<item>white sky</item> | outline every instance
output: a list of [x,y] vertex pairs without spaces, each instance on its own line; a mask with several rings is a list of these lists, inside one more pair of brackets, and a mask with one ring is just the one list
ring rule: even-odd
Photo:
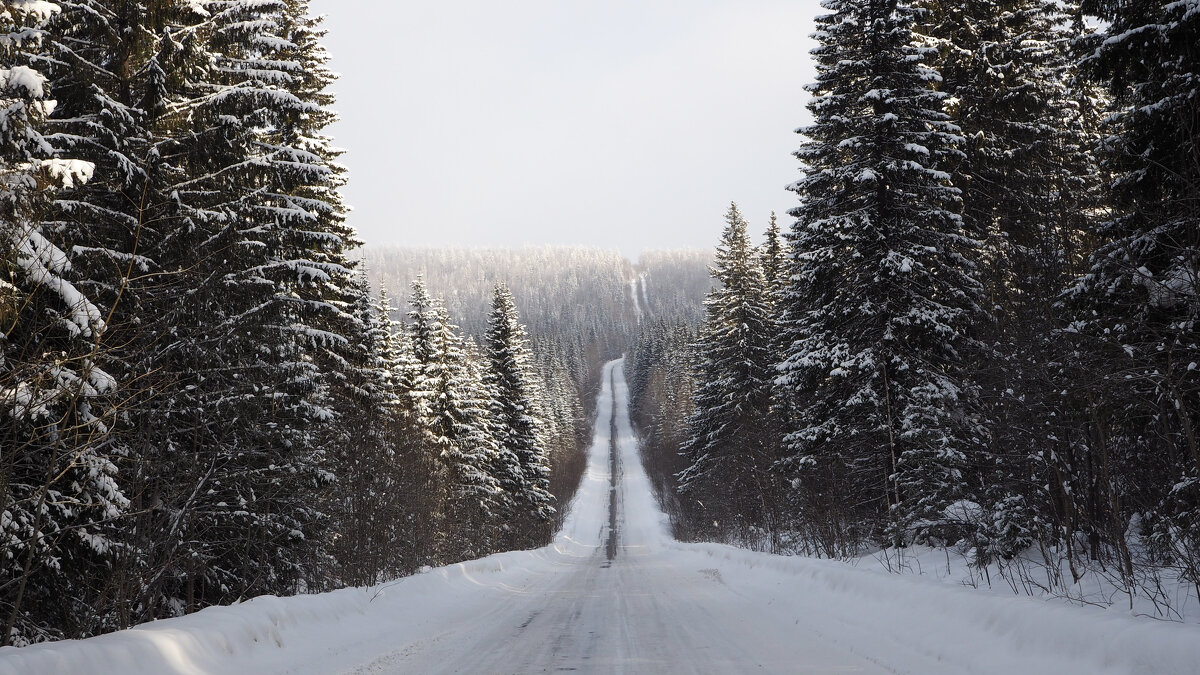
[[823,10],[812,0],[312,0],[313,11],[326,15],[334,69],[343,75],[334,88],[342,121],[331,130],[352,173],[345,197],[355,209],[351,219],[367,244],[465,245],[578,244],[620,249],[627,255],[654,248],[707,248],[715,245],[729,200],[737,201],[756,232],[764,228],[771,209],[782,213],[796,202],[784,186],[798,177],[795,128],[807,122],[803,85],[814,79],[810,58],[812,17]]

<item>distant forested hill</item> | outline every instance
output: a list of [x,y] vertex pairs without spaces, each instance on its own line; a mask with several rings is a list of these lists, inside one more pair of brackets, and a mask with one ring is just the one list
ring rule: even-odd
[[[364,259],[373,284],[396,299],[394,306],[404,308],[412,280],[422,274],[432,294],[443,296],[451,316],[466,334],[479,335],[485,329],[494,283],[508,284],[531,336],[565,342],[576,341],[597,351],[601,360],[622,353],[636,326],[639,307],[645,316],[696,323],[703,317],[702,299],[711,286],[708,267],[712,252],[687,250],[645,252],[636,263],[624,259],[618,251],[576,247],[478,248],[416,248],[396,246],[376,246],[365,248]],[[639,304],[632,303],[633,281],[638,282]]]

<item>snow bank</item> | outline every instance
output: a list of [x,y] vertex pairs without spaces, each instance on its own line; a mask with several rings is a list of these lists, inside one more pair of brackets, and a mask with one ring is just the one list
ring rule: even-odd
[[[1074,570],[1062,551],[1048,551],[1045,555],[1034,549],[1002,564],[994,562],[983,569],[970,564],[969,552],[922,546],[912,546],[902,550],[888,549],[854,559],[850,563],[856,567],[886,573],[914,574],[946,584],[971,587],[980,593],[991,593],[1006,597],[1019,593],[1058,603],[1111,608],[1111,612],[1200,625],[1200,602],[1195,584],[1184,578],[1178,569],[1140,566],[1132,589],[1116,568],[1087,560],[1075,561]],[[1146,553],[1138,548],[1139,542],[1131,541],[1130,548],[1135,560]]]
[[297,641],[301,627],[314,621],[332,623],[363,612],[370,600],[369,592],[359,589],[349,589],[325,594],[290,598],[261,597],[233,606],[208,608],[187,617],[154,622],[123,631],[86,640],[74,640],[0,650],[0,673],[8,675],[153,672],[186,674],[231,671],[236,663],[270,647],[279,648]]
[[126,630],[93,638],[0,649],[0,675],[90,675],[142,673],[193,675],[204,673],[339,673],[412,641],[435,639],[462,612],[481,612],[528,587],[580,556],[591,557],[595,550],[566,542],[535,550],[504,553],[436,569],[373,588],[352,588],[320,594],[282,598],[266,595],[235,606],[207,608],[187,616],[148,623]]
[[893,652],[889,644],[911,647],[940,662],[978,664],[974,672],[1027,672],[1031,663],[1038,664],[1037,673],[1195,673],[1200,666],[1200,630],[1191,625],[1136,618],[1099,608],[1071,606],[1024,596],[1003,597],[920,577],[881,574],[832,561],[770,555],[718,544],[670,544],[671,552],[681,566],[719,569],[726,584],[797,623],[811,623],[814,630],[849,644],[877,644],[878,652],[903,661],[902,653]]

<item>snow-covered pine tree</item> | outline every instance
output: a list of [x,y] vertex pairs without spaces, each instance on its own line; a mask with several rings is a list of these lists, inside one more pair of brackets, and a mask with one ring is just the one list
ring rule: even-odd
[[107,324],[102,311],[84,291],[67,253],[77,242],[40,222],[49,200],[46,192],[88,181],[95,167],[84,161],[56,157],[56,149],[43,133],[46,119],[54,107],[47,78],[34,65],[43,64],[47,40],[43,28],[60,8],[50,2],[0,1],[0,373],[0,582],[0,646],[96,630],[90,608],[113,560],[113,521],[128,504],[116,482],[110,431],[115,410],[116,380],[103,369],[100,351]]
[[94,179],[58,193],[47,218],[47,227],[69,234],[77,243],[73,248],[73,266],[83,270],[90,290],[109,309],[114,347],[105,354],[113,360],[113,368],[125,375],[117,345],[130,340],[137,314],[138,278],[147,273],[152,262],[139,255],[139,239],[152,211],[164,196],[152,194],[152,146],[145,113],[139,106],[156,73],[149,67],[147,53],[152,54],[155,37],[147,23],[146,8],[138,3],[114,3],[97,0],[69,0],[51,25],[53,57],[46,59],[46,69],[55,82],[56,108],[48,124],[50,142],[96,166]]
[[398,398],[397,408],[401,417],[414,425],[418,412],[416,401],[412,395],[416,378],[420,370],[412,328],[403,322],[394,320],[390,296],[385,289],[381,289],[378,305],[381,316],[380,321],[387,323],[392,338],[385,344],[382,356],[388,368],[391,386]]
[[401,357],[393,366],[393,372],[404,400],[403,408],[409,412],[409,420],[419,435],[419,449],[409,460],[408,470],[417,478],[414,482],[416,502],[413,506],[421,516],[412,531],[414,543],[413,552],[422,565],[439,562],[440,533],[446,520],[448,474],[439,457],[438,438],[431,436],[432,390],[428,387],[426,370],[439,358],[442,349],[437,343],[436,306],[421,275],[411,283],[408,319],[399,343],[405,348],[397,355]]
[[295,264],[287,246],[293,229],[313,226],[312,214],[281,200],[295,189],[329,179],[331,172],[310,157],[282,149],[271,139],[294,118],[320,109],[287,90],[288,75],[302,68],[277,51],[291,44],[282,35],[286,6],[279,2],[229,2],[164,3],[145,10],[143,30],[151,34],[138,102],[152,139],[147,184],[134,200],[140,209],[138,251],[151,268],[136,291],[139,315],[149,317],[128,349],[143,388],[130,417],[139,465],[143,467],[144,522],[135,529],[147,538],[143,577],[134,586],[140,596],[127,604],[138,620],[173,614],[246,595],[293,592],[311,580],[324,562],[320,495],[329,481],[312,426],[329,418],[308,346],[315,329],[297,320],[298,289],[311,266]]
[[939,51],[929,62],[943,77],[937,87],[950,102],[945,109],[964,137],[960,155],[945,167],[962,193],[964,227],[983,243],[981,278],[993,304],[1008,306],[1034,289],[1042,272],[1041,252],[1052,232],[1043,223],[1047,215],[1062,209],[1053,200],[1070,198],[1055,191],[1053,182],[1066,159],[1058,155],[1065,144],[1077,149],[1086,144],[1086,139],[1063,137],[1076,131],[1063,123],[1068,111],[1067,92],[1072,70],[1062,25],[1066,19],[1057,0],[1019,0],[952,2],[921,0],[923,40]]
[[773,303],[777,295],[786,284],[788,271],[786,244],[779,225],[776,214],[772,211],[765,235],[765,240],[759,251],[759,257],[766,286],[768,299]]
[[372,585],[416,567],[404,543],[411,501],[403,465],[416,441],[401,417],[401,402],[393,375],[397,349],[394,324],[386,293],[373,299],[364,273],[355,278],[360,292],[351,309],[357,328],[352,350],[341,350],[346,359],[330,391],[332,404],[340,411],[339,420],[325,435],[330,458],[337,470],[338,480],[329,507],[334,537],[330,549],[337,562],[336,581],[353,585]]
[[765,279],[748,232],[748,226],[735,204],[731,204],[725,215],[725,227],[710,271],[717,284],[705,300],[707,315],[697,346],[695,408],[689,423],[689,437],[681,449],[689,464],[679,476],[680,488],[689,503],[702,504],[702,523],[717,522],[718,536],[749,537],[749,528],[774,526],[775,478],[767,473],[776,459],[768,413],[773,380],[770,318],[771,304]]
[[[783,351],[779,324],[781,317],[785,294],[790,282],[789,246],[780,228],[775,212],[772,212],[763,244],[759,247],[758,255],[764,278],[765,284],[763,297],[768,307],[768,347],[772,352],[775,361]],[[776,422],[776,431],[783,426],[777,423],[787,414],[786,406],[781,405],[779,397],[772,396],[771,404],[772,416]],[[778,374],[772,369],[772,379]],[[777,437],[774,445],[779,445]]]
[[392,522],[383,523],[381,538],[387,541],[382,567],[385,574],[392,576],[413,572],[431,559],[424,553],[429,550],[419,536],[428,511],[422,489],[428,477],[421,472],[427,455],[422,444],[423,434],[411,394],[419,371],[409,334],[403,324],[393,319],[393,309],[388,294],[382,289],[375,305],[378,325],[381,330],[379,347],[387,388],[392,393],[386,434],[387,452],[390,459],[392,494],[388,496],[387,512]]
[[1076,329],[1093,347],[1095,362],[1105,377],[1090,392],[1088,435],[1092,460],[1103,461],[1103,476],[1140,476],[1137,481],[1099,480],[1099,504],[1106,516],[1096,537],[1105,545],[1118,547],[1133,515],[1152,515],[1147,524],[1165,554],[1182,563],[1195,580],[1200,578],[1200,329],[1200,209],[1200,3],[1190,0],[1176,2],[1091,0],[1083,8],[1108,22],[1082,65],[1109,86],[1116,111],[1108,118],[1100,151],[1104,168],[1113,176],[1109,192],[1113,214],[1094,229],[1100,245],[1090,258],[1090,268],[1070,293],[1078,309]]
[[[50,282],[92,300],[75,309],[103,307],[102,330],[80,331],[79,348],[88,347],[92,365],[112,371],[125,386],[118,426],[104,436],[107,453],[121,455],[123,489],[133,500],[129,522],[104,524],[119,535],[99,595],[63,591],[73,600],[41,603],[69,615],[57,624],[77,636],[251,593],[311,587],[325,561],[317,499],[330,477],[322,468],[322,430],[333,412],[331,389],[350,375],[359,327],[350,312],[355,295],[344,250],[354,244],[337,191],[343,177],[323,128],[332,121],[320,27],[302,0],[115,3],[98,0],[67,0],[51,27],[46,56],[38,61],[61,91],[61,101],[37,147],[42,158],[55,146],[96,165],[96,180],[83,186],[85,164],[42,160],[44,184],[70,178],[48,207],[29,210],[44,221],[30,229],[59,248],[41,248]],[[7,2],[3,5],[16,30],[5,40],[6,57],[25,58],[41,32],[14,23],[35,12],[51,19],[58,8],[46,2]],[[97,546],[106,542],[93,528],[79,527]],[[108,481],[111,469],[92,467],[95,480]],[[79,518],[94,516],[94,509],[76,509]]]
[[[295,97],[290,108],[282,113],[273,127],[260,131],[259,146],[277,166],[274,192],[264,194],[273,213],[293,215],[281,221],[280,244],[266,273],[278,286],[277,294],[299,347],[296,360],[311,373],[316,390],[308,398],[315,433],[308,442],[325,453],[338,453],[341,446],[328,440],[346,426],[346,419],[362,415],[362,410],[350,398],[335,396],[335,389],[348,378],[362,379],[358,365],[365,356],[360,344],[377,344],[359,332],[376,324],[364,321],[365,279],[355,282],[352,276],[357,263],[349,259],[348,252],[362,243],[346,222],[347,209],[340,194],[347,170],[335,162],[343,152],[334,146],[325,129],[337,119],[331,108],[335,98],[328,89],[337,77],[328,67],[329,56],[320,40],[325,34],[321,17],[312,16],[308,0],[287,0],[276,12],[278,28],[264,40],[263,57],[286,75],[279,78],[279,87]],[[394,463],[397,446],[413,442],[409,434],[393,428],[394,444],[382,442],[382,433],[373,439],[383,473],[388,474],[389,459]],[[315,547],[308,563],[307,578],[322,578],[320,547]],[[377,536],[376,546],[396,545],[391,526]],[[391,427],[394,421],[379,408],[372,408],[370,415],[379,419],[381,427]],[[382,507],[377,510],[377,522],[394,514]],[[329,475],[338,474],[338,461],[326,464]],[[380,566],[386,562],[386,551],[376,558]]]
[[488,330],[484,339],[486,369],[483,378],[488,395],[492,434],[498,447],[494,471],[505,493],[512,500],[513,526],[511,546],[529,546],[541,544],[548,538],[555,510],[551,502],[549,456],[545,443],[539,390],[532,368],[527,340],[512,294],[504,284],[495,286]]
[[52,55],[45,64],[55,81],[59,103],[47,126],[54,144],[96,165],[94,179],[59,192],[45,215],[45,225],[73,239],[72,263],[86,280],[86,291],[106,307],[105,347],[100,352],[104,364],[125,386],[121,393],[124,413],[112,439],[121,452],[122,488],[131,501],[131,516],[118,527],[119,546],[104,590],[91,608],[107,628],[127,627],[145,618],[144,583],[152,574],[147,555],[161,539],[150,525],[155,516],[146,501],[155,497],[155,485],[165,480],[150,438],[137,431],[146,401],[165,383],[153,378],[154,367],[147,364],[148,354],[165,347],[159,338],[145,339],[144,326],[163,326],[154,316],[152,299],[170,288],[155,261],[145,255],[163,235],[169,196],[163,192],[170,167],[156,160],[155,137],[149,128],[162,109],[145,103],[165,101],[163,73],[154,60],[157,37],[145,3],[114,3],[97,0],[70,0],[50,26]]
[[800,490],[812,536],[827,555],[850,553],[867,540],[903,543],[963,535],[962,520],[977,498],[970,465],[986,432],[979,422],[976,394],[962,375],[969,330],[984,316],[973,257],[976,242],[964,233],[958,210],[958,193],[938,164],[959,156],[957,129],[942,111],[942,96],[932,88],[940,76],[923,63],[935,55],[931,49],[918,46],[912,32],[916,12],[910,3],[893,0],[823,0],[830,13],[817,18],[817,82],[809,87],[814,125],[798,130],[807,138],[795,155],[803,164],[804,177],[790,188],[802,198],[790,236],[793,262],[781,329],[785,350],[780,383],[790,401],[788,454],[780,464]]
[[416,369],[410,394],[426,457],[423,464],[430,477],[428,486],[429,514],[432,523],[433,553],[440,562],[453,562],[476,553],[475,544],[492,524],[492,516],[505,495],[501,484],[491,472],[498,450],[491,431],[486,390],[476,369],[472,367],[463,338],[458,335],[443,304],[429,295],[422,279],[413,282],[410,336]]
[[[260,56],[277,69],[278,86],[294,97],[272,126],[260,132],[259,149],[278,167],[274,173],[276,191],[265,193],[270,212],[282,215],[278,248],[268,274],[279,287],[278,295],[290,313],[291,325],[317,380],[336,377],[341,359],[337,352],[346,345],[346,334],[354,334],[359,323],[345,311],[361,294],[351,277],[355,266],[346,253],[361,244],[346,222],[347,211],[339,191],[344,186],[346,169],[335,162],[343,151],[334,147],[324,130],[338,118],[329,108],[335,101],[328,88],[337,77],[328,67],[329,56],[320,40],[325,34],[320,17],[311,16],[308,0],[286,0],[274,15],[279,27],[263,36]],[[261,74],[259,63],[246,66]],[[349,411],[333,409],[335,416]]]
[[1062,418],[1060,390],[1067,385],[1056,363],[1062,342],[1052,337],[1062,324],[1054,303],[1069,276],[1086,214],[1095,206],[1096,173],[1089,147],[1092,140],[1075,97],[1072,18],[1058,0],[1004,0],[1000,2],[947,2],[923,0],[917,4],[926,10],[920,29],[926,42],[938,50],[935,64],[943,79],[937,88],[948,97],[947,111],[965,139],[962,156],[944,167],[962,193],[965,231],[982,242],[980,278],[996,321],[978,326],[984,345],[972,378],[979,382],[992,433],[989,438],[987,491],[976,550],[980,563],[997,555],[1008,556],[1055,535],[1050,523],[1052,470],[1046,460],[1063,455],[1062,434],[1046,426]]

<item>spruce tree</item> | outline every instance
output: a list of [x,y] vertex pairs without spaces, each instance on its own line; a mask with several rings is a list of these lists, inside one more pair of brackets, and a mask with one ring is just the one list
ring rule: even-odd
[[978,353],[974,376],[980,387],[990,430],[988,452],[980,457],[979,468],[988,475],[976,552],[980,563],[996,555],[1010,557],[1039,539],[1054,538],[1047,515],[1054,498],[1045,487],[1053,482],[1054,470],[1046,460],[1064,455],[1061,431],[1051,427],[1062,418],[1060,390],[1071,382],[1058,365],[1063,343],[1052,336],[1064,325],[1054,304],[1072,271],[1086,214],[1094,211],[1097,175],[1089,147],[1092,140],[1088,125],[1082,124],[1071,44],[1075,35],[1065,4],[1051,0],[1005,0],[1001,2],[941,2],[934,0],[919,3],[926,11],[920,28],[926,42],[937,50],[935,65],[943,78],[937,87],[951,102],[946,109],[964,138],[963,154],[944,166],[962,193],[964,228],[982,243],[979,274],[994,321],[979,326],[978,335],[986,349]]
[[130,418],[143,520],[134,531],[144,537],[144,576],[130,584],[138,595],[125,604],[145,620],[251,594],[292,592],[312,582],[326,562],[320,496],[330,482],[315,427],[331,418],[312,351],[313,341],[344,342],[328,325],[315,325],[300,309],[336,307],[342,297],[306,298],[306,287],[344,285],[347,276],[315,253],[301,257],[294,242],[321,229],[321,217],[336,210],[318,208],[303,188],[332,179],[320,157],[288,145],[282,136],[300,117],[320,110],[290,89],[302,68],[285,33],[288,6],[280,2],[229,2],[169,3],[142,11],[140,28],[152,36],[136,97],[151,144],[144,162],[145,183],[127,200],[136,206],[137,253],[149,269],[131,289],[140,316],[154,316],[129,340],[129,366],[144,386]]
[[548,525],[556,512],[551,502],[549,454],[545,444],[543,414],[539,400],[539,391],[533,372],[525,330],[520,321],[513,296],[505,285],[495,286],[488,329],[484,339],[486,366],[484,385],[488,393],[492,435],[496,440],[499,452],[494,471],[507,495],[512,501],[517,531],[515,544],[538,545],[549,535]]
[[791,280],[783,306],[783,386],[789,401],[788,453],[780,465],[800,488],[813,535],[827,554],[848,553],[867,540],[904,543],[963,534],[952,506],[970,504],[977,498],[967,469],[985,430],[980,428],[975,391],[962,375],[969,330],[982,318],[981,290],[972,260],[976,243],[963,232],[957,191],[939,165],[959,156],[960,137],[942,109],[942,96],[932,88],[940,75],[925,64],[935,53],[917,45],[912,33],[916,12],[910,4],[893,0],[826,0],[823,6],[832,13],[818,17],[817,82],[809,87],[814,124],[799,131],[807,138],[795,156],[803,162],[804,177],[791,187],[803,200],[793,211]]
[[48,79],[40,69],[50,48],[44,28],[60,8],[50,3],[4,2],[0,6],[0,193],[0,430],[0,512],[0,645],[19,644],[69,634],[86,634],[99,629],[91,604],[114,557],[114,519],[123,513],[128,503],[117,482],[111,431],[116,412],[117,380],[105,370],[101,348],[108,325],[106,315],[69,256],[79,240],[40,221],[53,192],[86,182],[94,175],[92,163],[59,157],[45,123],[54,106]]
[[681,491],[693,502],[704,504],[705,521],[719,521],[725,533],[745,534],[745,527],[770,524],[773,508],[767,504],[775,497],[767,471],[775,458],[768,440],[768,412],[772,380],[769,309],[765,278],[749,236],[747,224],[735,204],[730,204],[711,272],[717,284],[705,300],[707,315],[697,348],[695,410],[689,423],[689,437],[681,449],[690,465],[679,476]]
[[400,416],[402,403],[393,374],[397,349],[395,328],[387,295],[372,296],[364,273],[355,276],[359,293],[351,308],[357,327],[354,342],[331,392],[333,405],[340,411],[338,424],[331,426],[325,438],[338,480],[329,507],[335,537],[331,549],[337,561],[336,581],[353,585],[372,585],[415,567],[404,542],[412,497],[405,482],[405,464],[416,441]]
[[430,472],[429,495],[431,520],[434,524],[434,551],[440,561],[450,562],[470,556],[472,543],[487,529],[493,512],[503,495],[502,485],[490,471],[498,451],[491,429],[486,392],[479,373],[473,366],[463,338],[458,335],[444,306],[429,295],[421,279],[413,283],[410,335],[416,369],[412,376],[411,398],[417,425],[423,435],[426,470]]
[[776,294],[786,284],[788,271],[786,243],[777,220],[776,214],[772,211],[765,235],[765,240],[760,249],[759,256],[768,295],[773,302]]
[[167,101],[163,72],[154,60],[158,27],[145,4],[81,0],[62,3],[63,10],[51,25],[53,57],[46,64],[56,80],[60,102],[47,125],[56,144],[96,165],[94,180],[61,191],[45,213],[46,225],[75,239],[73,264],[89,281],[89,291],[106,307],[108,327],[101,353],[105,366],[125,385],[121,393],[124,408],[113,439],[120,451],[123,489],[131,500],[131,518],[120,524],[117,556],[96,608],[110,627],[123,628],[146,618],[145,589],[154,572],[149,565],[152,549],[164,539],[153,532],[150,503],[160,495],[153,486],[171,480],[160,472],[153,434],[143,434],[139,424],[147,400],[165,387],[165,381],[154,378],[149,355],[165,348],[163,339],[148,337],[147,325],[162,329],[165,317],[156,316],[152,297],[169,294],[170,285],[151,254],[164,228],[169,196],[163,191],[171,166],[157,159],[156,137],[151,128],[162,108],[146,103]]
[[[1200,190],[1200,60],[1200,13],[1195,2],[1118,2],[1091,0],[1083,8],[1109,22],[1082,65],[1108,86],[1116,109],[1107,122],[1100,150],[1104,168],[1114,177],[1108,188],[1113,215],[1094,228],[1099,245],[1090,258],[1088,271],[1071,291],[1070,299],[1077,311],[1075,328],[1103,377],[1088,390],[1089,454],[1105,470],[1097,479],[1097,505],[1107,516],[1094,537],[1119,548],[1131,517],[1151,514],[1146,526],[1167,556],[1183,564],[1194,579],[1200,578],[1200,441],[1200,342],[1196,325],[1200,315],[1200,216],[1196,206]],[[1135,481],[1114,477],[1139,476]]]

